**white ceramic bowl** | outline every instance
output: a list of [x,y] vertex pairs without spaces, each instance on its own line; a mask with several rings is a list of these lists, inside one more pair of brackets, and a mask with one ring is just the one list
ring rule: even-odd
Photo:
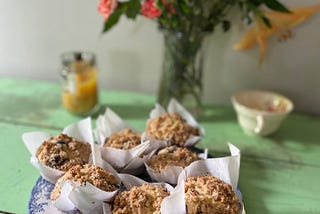
[[274,133],[279,127],[281,123],[286,117],[293,109],[293,103],[287,98],[282,95],[276,93],[265,91],[251,90],[246,91],[241,91],[234,94],[231,99],[232,103],[237,114],[238,121],[243,130],[248,133],[258,135],[265,136]]

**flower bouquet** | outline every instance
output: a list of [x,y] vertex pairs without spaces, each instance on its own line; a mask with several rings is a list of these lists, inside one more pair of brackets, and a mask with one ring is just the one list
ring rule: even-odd
[[320,4],[310,7],[302,7],[289,9],[278,0],[170,0],[101,0],[98,9],[105,19],[103,32],[110,30],[119,20],[122,15],[130,19],[134,19],[139,15],[154,20],[158,23],[159,29],[163,32],[165,48],[162,76],[158,92],[158,101],[162,106],[166,106],[172,97],[176,99],[197,117],[201,114],[202,106],[202,77],[204,61],[205,57],[202,48],[203,41],[206,36],[214,31],[217,26],[221,26],[224,31],[230,30],[231,22],[228,18],[228,12],[239,10],[239,18],[248,24],[252,23],[252,27],[240,42],[235,45],[233,49],[242,50],[253,47],[258,43],[260,46],[260,54],[259,63],[262,63],[266,51],[267,43],[267,38],[274,33],[279,33],[282,39],[287,39],[291,36],[289,29],[307,19],[320,9]]

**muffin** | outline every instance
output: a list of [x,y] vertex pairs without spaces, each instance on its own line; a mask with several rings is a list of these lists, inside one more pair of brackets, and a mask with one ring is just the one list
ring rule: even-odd
[[114,133],[109,137],[105,139],[104,146],[107,147],[112,147],[112,148],[128,150],[140,145],[141,141],[141,135],[140,133],[136,133],[131,129],[127,128],[118,133]]
[[207,176],[189,177],[185,182],[184,190],[185,194],[185,200],[186,204],[187,214],[207,213],[222,214],[238,214],[240,207],[240,203],[235,193],[232,189],[231,185],[225,183],[219,179],[211,175],[205,175]]
[[185,119],[184,119],[177,113],[168,114],[170,113],[165,113],[157,117],[149,120],[147,124],[146,131],[146,132],[150,139],[157,140],[164,140],[168,141],[173,144],[180,146],[184,146],[184,145],[188,138],[192,135],[199,136],[199,130],[196,128],[188,124]]
[[113,204],[112,209],[112,214],[146,214],[144,213],[153,214],[159,214],[162,200],[170,194],[166,188],[145,183],[141,186],[133,186],[130,191],[125,191],[118,195],[116,197]]
[[197,154],[197,153],[193,152],[188,149],[183,147],[171,146],[170,147],[166,147],[158,151],[156,155],[152,156],[147,162],[147,165],[151,168],[158,172],[159,172],[168,167],[173,166],[180,166],[184,168],[186,167],[193,162],[200,159]]
[[73,166],[78,165],[82,165],[88,163],[89,157],[91,153],[91,147],[89,143],[82,142],[76,139],[65,134],[60,134],[50,138],[42,143],[36,152],[36,156],[41,163],[52,168],[57,169],[62,171],[66,171]]
[[72,180],[81,184],[82,185],[86,185],[87,182],[104,191],[112,192],[113,191],[118,190],[117,181],[114,175],[110,172],[98,166],[90,165],[91,164],[86,164],[82,166],[78,165],[71,168],[61,177],[60,177],[55,185],[54,189],[52,191],[50,196],[51,200],[55,200],[60,196],[61,190],[60,184],[64,181],[71,180]]

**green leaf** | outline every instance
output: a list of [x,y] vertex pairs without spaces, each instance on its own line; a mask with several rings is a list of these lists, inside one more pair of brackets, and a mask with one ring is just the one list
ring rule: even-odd
[[270,20],[266,17],[264,15],[262,11],[258,9],[257,8],[254,12],[255,16],[262,20],[265,25],[269,28],[273,27],[272,26]]
[[127,4],[126,10],[125,12],[127,17],[130,18],[134,19],[139,14],[141,6],[140,0],[132,0],[124,4]]
[[162,1],[160,0],[155,0],[155,3],[158,8],[162,10],[166,9],[165,8]]
[[224,32],[226,32],[230,29],[231,25],[231,22],[227,20],[223,20],[222,23],[222,28]]
[[267,0],[247,0],[249,1],[245,4],[251,5],[254,7],[252,8],[257,8],[265,1],[269,1]]
[[264,0],[264,2],[270,9],[275,10],[280,12],[291,13],[283,4],[276,0]]
[[262,19],[264,23],[267,27],[272,28],[272,26],[269,19],[263,16]]
[[191,12],[191,8],[187,5],[186,6],[185,2],[181,2],[181,4],[179,5],[181,9],[184,14],[189,14]]
[[123,11],[124,10],[118,9],[116,10],[112,13],[104,24],[103,33],[106,32],[112,28],[119,20],[119,19],[123,12]]

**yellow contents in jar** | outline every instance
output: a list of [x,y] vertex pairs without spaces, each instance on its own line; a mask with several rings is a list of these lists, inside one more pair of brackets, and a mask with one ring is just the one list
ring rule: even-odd
[[98,102],[97,81],[97,71],[94,66],[91,65],[86,62],[80,61],[74,61],[71,66],[72,75],[69,76],[68,87],[65,87],[62,93],[62,98],[63,106],[69,111],[76,114],[84,114],[89,112],[95,107]]

